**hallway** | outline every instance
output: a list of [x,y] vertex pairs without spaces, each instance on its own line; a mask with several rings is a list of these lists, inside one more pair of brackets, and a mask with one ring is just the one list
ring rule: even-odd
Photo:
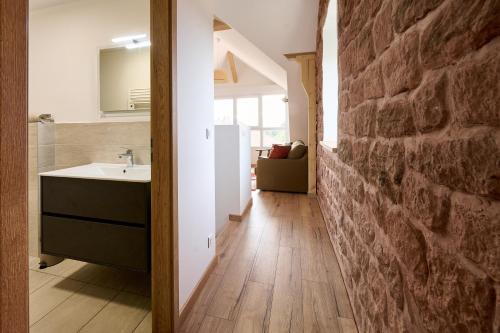
[[262,192],[254,192],[252,209],[243,222],[230,222],[217,240],[217,251],[220,258],[219,262],[181,328],[181,332],[336,332],[348,333],[357,332],[351,308],[338,263],[331,244],[316,198],[297,194]]

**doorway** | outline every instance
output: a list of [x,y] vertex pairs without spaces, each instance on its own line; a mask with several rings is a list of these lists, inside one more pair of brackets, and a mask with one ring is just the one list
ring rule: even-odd
[[[2,287],[0,297],[0,332],[28,332],[28,279],[27,198],[27,109],[28,77],[27,54],[28,1],[3,1],[0,5],[0,64],[1,72],[0,87],[2,92],[0,96],[0,160],[1,164],[0,177],[0,266],[0,283]],[[161,332],[174,331],[178,315],[176,277],[176,254],[174,207],[173,174],[173,144],[174,136],[172,120],[174,110],[173,105],[172,40],[175,5],[172,0],[151,0],[151,41],[153,45],[151,52],[151,96],[152,178],[152,248],[152,320],[153,332]]]

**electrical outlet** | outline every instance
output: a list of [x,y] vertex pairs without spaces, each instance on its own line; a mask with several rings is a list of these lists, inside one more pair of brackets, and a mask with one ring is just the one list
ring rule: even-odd
[[214,234],[210,234],[208,237],[208,248],[212,248],[214,244],[215,240],[215,238]]

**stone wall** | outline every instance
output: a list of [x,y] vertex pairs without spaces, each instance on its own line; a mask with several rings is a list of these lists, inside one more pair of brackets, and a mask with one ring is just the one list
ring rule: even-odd
[[[500,0],[398,0],[338,0],[340,85],[339,144],[335,154],[318,145],[318,197],[344,276],[360,332],[500,332],[500,36]],[[328,0],[321,0],[319,17],[318,54],[318,140],[322,139],[322,103],[321,74],[322,25],[326,16]]]

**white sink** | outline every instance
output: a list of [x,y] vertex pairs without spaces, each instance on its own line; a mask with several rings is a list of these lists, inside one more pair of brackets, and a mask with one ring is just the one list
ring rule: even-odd
[[151,182],[151,169],[150,165],[134,165],[132,168],[122,164],[93,163],[91,164],[41,173],[38,175],[42,176],[59,177],[74,178],[93,179],[134,182]]

